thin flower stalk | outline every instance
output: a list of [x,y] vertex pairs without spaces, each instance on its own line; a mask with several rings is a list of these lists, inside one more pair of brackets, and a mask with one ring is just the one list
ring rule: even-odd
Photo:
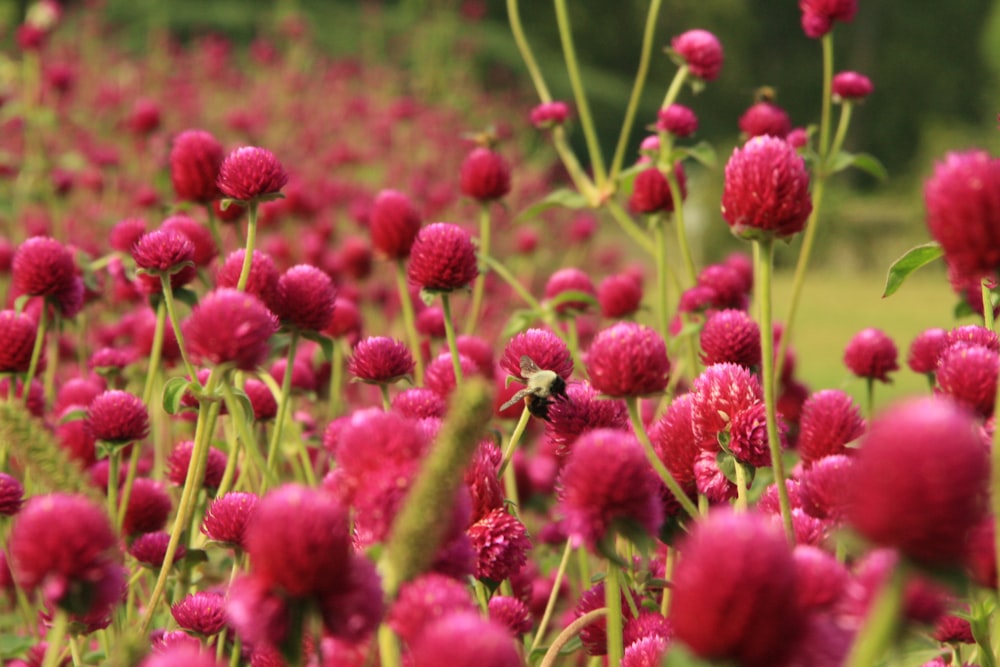
[[585,627],[590,624],[607,615],[608,610],[603,607],[591,611],[582,615],[567,626],[556,638],[549,647],[539,665],[539,667],[554,667],[562,649],[570,641]]
[[451,357],[455,379],[456,388],[461,387],[463,380],[463,375],[454,326],[451,310],[450,299],[450,294],[446,292],[441,293],[442,308],[447,342]]
[[565,575],[573,548],[571,542],[567,540],[563,550],[563,554],[553,580],[553,584],[543,614],[529,648],[529,654],[533,653],[537,649],[544,637],[552,617],[561,587],[562,581]]
[[[414,375],[417,386],[423,385],[424,363],[423,356],[421,352],[419,335],[416,329],[414,308],[408,286],[405,263],[401,260],[396,260],[396,280],[402,311],[404,326],[407,335],[407,339],[415,364]],[[331,385],[330,400],[332,405],[335,399],[334,388],[339,393],[341,384],[333,385],[335,377],[331,376]],[[333,368],[343,373],[343,355],[339,345],[335,345],[335,356],[340,350],[341,363]],[[331,405],[331,417],[337,414]],[[339,402],[339,395],[335,398]]]
[[[28,369],[24,378],[23,385],[23,399],[26,405],[29,395],[29,388],[36,375],[42,352],[49,323],[48,312],[48,303],[45,302],[40,312],[38,327]],[[12,388],[9,395],[12,401],[15,393]],[[56,364],[54,358],[49,364]]]
[[624,654],[623,635],[623,621],[621,601],[622,593],[618,567],[609,559],[607,563],[606,575],[604,581],[605,604],[607,611],[606,633],[607,637],[607,653],[610,665],[619,665]]
[[177,316],[173,289],[170,282],[170,276],[161,273],[160,277],[162,288],[162,298],[180,350],[182,360],[189,378],[194,382],[198,381],[197,372],[187,356],[183,335],[180,324],[180,320]]
[[877,664],[893,640],[901,620],[904,586],[907,577],[903,566],[898,564],[893,567],[872,604],[864,625],[858,634],[850,653],[845,663],[846,667],[864,667]]
[[634,431],[642,446],[650,463],[661,479],[681,506],[690,517],[695,518],[699,516],[698,510],[660,459],[655,450],[643,425],[639,411],[639,397],[627,397],[625,400]]
[[255,199],[247,203],[247,210],[248,221],[246,242],[244,259],[237,285],[237,290],[244,291],[248,282],[251,269],[253,252],[256,242],[257,221],[258,213],[258,203]]
[[[480,268],[473,287],[472,303],[466,322],[464,333],[468,335],[475,332],[482,306],[485,288],[486,273],[484,264],[480,259]],[[491,248],[491,219],[488,201],[484,202],[480,204],[479,217],[479,230],[478,253],[482,256],[489,256]],[[413,354],[416,358],[418,352]]]
[[503,451],[502,460],[497,473],[498,478],[503,479],[506,471],[512,459],[515,450],[530,420],[531,415],[526,404],[522,410],[520,417],[514,429],[508,442]]
[[266,468],[272,477],[277,474],[278,454],[284,430],[284,425],[287,418],[290,400],[291,386],[295,356],[298,345],[299,335],[297,330],[293,330],[290,335],[288,350],[286,357],[287,361],[283,375],[276,417],[267,453]]

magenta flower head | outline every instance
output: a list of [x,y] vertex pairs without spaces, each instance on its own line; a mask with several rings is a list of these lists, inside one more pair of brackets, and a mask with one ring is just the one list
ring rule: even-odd
[[707,366],[718,363],[734,363],[751,369],[757,367],[761,360],[760,327],[745,311],[730,309],[712,312],[708,317],[702,329],[700,336],[702,362]]
[[447,662],[450,667],[521,667],[523,663],[513,639],[506,628],[473,612],[457,612],[444,615],[432,623],[411,643],[407,664],[411,667],[440,667],[443,656],[447,656]]
[[551,331],[533,328],[515,335],[506,345],[499,362],[500,368],[509,375],[523,380],[520,360],[522,356],[528,356],[540,369],[553,371],[566,381],[573,372],[573,362],[571,354],[565,343]]
[[915,561],[933,566],[956,565],[963,556],[968,533],[984,516],[989,466],[976,421],[972,414],[946,399],[918,399],[898,406],[876,419],[862,442],[854,470],[854,491],[848,511],[849,521],[858,532],[876,544],[895,548]]
[[567,456],[577,439],[585,433],[599,429],[612,429],[628,431],[630,427],[627,407],[623,401],[602,399],[588,382],[571,383],[567,387],[565,400],[553,402],[548,411],[549,418],[545,425],[545,432],[549,442],[553,445],[558,456]]
[[663,416],[651,426],[649,435],[655,451],[668,470],[681,487],[691,494],[696,490],[696,479],[694,464],[702,449],[694,436],[691,405],[693,396],[690,392],[677,397],[671,402]]
[[283,323],[299,331],[321,331],[331,322],[335,306],[336,291],[330,277],[320,269],[305,263],[289,268],[278,280],[278,299],[275,304],[275,313]]
[[661,392],[667,385],[670,367],[665,344],[662,337],[653,329],[631,322],[620,322],[597,333],[586,355],[586,364],[592,386],[602,394],[615,397],[634,397]]
[[698,126],[698,119],[693,110],[686,106],[675,103],[659,111],[656,126],[657,130],[667,132],[679,138],[684,138],[696,133]]
[[875,379],[885,383],[891,382],[888,373],[899,370],[897,348],[891,338],[881,330],[873,328],[866,328],[854,336],[845,348],[844,359],[845,366],[855,375],[862,378]]
[[625,318],[634,315],[638,310],[641,304],[643,293],[643,287],[641,282],[637,277],[627,273],[622,273],[609,276],[602,280],[597,289],[597,297],[603,317],[611,319]]
[[105,512],[86,497],[62,493],[32,497],[15,519],[7,542],[11,571],[17,584],[29,595],[40,594],[47,603],[56,605],[75,614],[85,614],[91,610],[103,582],[118,575],[120,555],[117,537]]
[[827,389],[814,393],[803,404],[799,424],[800,428],[797,448],[806,467],[825,457],[847,453],[846,445],[862,436],[865,429],[865,421],[851,397],[842,391],[834,389]]
[[181,132],[174,138],[169,158],[172,185],[179,200],[206,204],[217,198],[220,194],[217,184],[217,180],[224,155],[223,146],[215,137],[206,131],[193,129]]
[[992,158],[983,150],[971,150],[964,152],[947,154],[944,161],[936,164],[933,174],[924,185],[924,198],[927,211],[927,225],[931,235],[941,246],[950,271],[958,282],[971,281],[978,283],[983,277],[994,276],[1000,267],[1000,235],[997,231],[995,221],[1000,219],[1000,160]]
[[526,563],[526,555],[531,546],[524,523],[510,514],[504,506],[492,511],[468,528],[466,532],[476,552],[476,577],[500,583],[515,574]]
[[[550,276],[545,285],[544,293],[546,300],[552,300],[567,292],[578,292],[590,297],[596,297],[596,291],[592,281],[587,273],[577,268],[569,267],[558,270]],[[572,299],[568,300],[564,297],[555,307],[556,312],[560,314],[568,314],[585,311],[589,309],[591,302],[585,299]]]
[[725,180],[722,201],[722,214],[734,234],[744,239],[787,238],[802,231],[812,208],[809,186],[809,177],[804,161],[788,143],[775,137],[753,137],[741,148],[736,148],[725,168]]
[[785,139],[792,129],[791,121],[786,111],[770,101],[760,101],[748,108],[741,116],[738,122],[739,128],[747,139],[759,136],[770,136]]
[[873,92],[874,88],[872,82],[868,77],[853,71],[844,71],[835,75],[832,80],[832,88],[833,100],[836,102],[846,101],[855,102],[861,102]]
[[448,292],[467,286],[478,276],[476,252],[469,234],[459,226],[449,223],[437,222],[422,228],[417,235],[411,250],[408,274],[410,282],[426,290]]
[[393,383],[411,374],[416,364],[408,347],[400,341],[387,337],[380,336],[363,339],[355,347],[347,368],[355,379],[363,382],[379,384]]
[[446,614],[460,612],[473,612],[477,609],[468,588],[463,584],[450,577],[435,573],[421,575],[401,586],[399,593],[387,615],[387,623],[405,643],[409,644],[422,634],[426,627],[434,621]]
[[[660,496],[660,483],[633,434],[619,430],[599,429],[583,435],[574,445],[560,478],[559,509],[564,518],[564,529],[571,540],[577,545],[584,544],[593,550],[615,527],[654,535],[663,521],[663,508]],[[630,480],[624,485],[620,480]]]
[[1000,372],[1000,356],[995,350],[980,345],[959,343],[946,348],[940,356],[936,373],[936,378],[940,393],[948,396],[957,403],[966,407],[984,419],[989,418],[993,413],[997,387],[998,372]]
[[255,494],[244,492],[229,492],[213,501],[206,511],[200,531],[210,539],[240,549],[246,549],[245,537],[246,529],[256,510],[259,500]]
[[193,260],[196,266],[205,267],[209,265],[218,254],[219,250],[208,228],[203,224],[186,214],[177,214],[169,216],[161,224],[161,230],[175,231],[185,235],[194,246],[194,253]]
[[37,325],[34,319],[23,313],[18,313],[13,310],[2,310],[0,314],[0,373],[23,373],[28,370],[37,331]]
[[225,626],[226,622],[225,607],[225,597],[220,593],[205,591],[200,591],[184,598],[171,606],[171,614],[180,627],[204,637],[209,637],[219,633]]
[[[257,296],[269,309],[275,306],[278,299],[278,288],[279,274],[272,258],[268,254],[254,249],[252,256],[249,275],[245,289],[247,293]],[[216,288],[236,288],[245,256],[245,249],[239,249],[229,254],[219,268],[216,277]]]
[[122,445],[145,438],[149,431],[149,419],[147,409],[140,398],[128,392],[117,390],[109,390],[96,397],[89,405],[86,416],[88,428],[96,439],[109,443]]
[[11,266],[13,289],[19,294],[60,298],[63,294],[72,289],[76,276],[76,269],[73,253],[58,241],[48,237],[32,237],[23,242],[16,251]]
[[541,102],[530,111],[530,121],[537,129],[549,129],[564,124],[569,117],[570,111],[568,104],[562,101]]
[[194,260],[195,246],[182,232],[168,230],[157,230],[141,236],[132,249],[132,256],[139,271],[138,277],[140,289],[147,293],[158,293],[162,288],[160,275],[169,276],[172,288],[180,287],[191,281],[196,275]]
[[530,631],[533,626],[531,613],[525,602],[518,598],[501,595],[495,595],[490,598],[488,605],[489,617],[491,621],[505,627],[515,638]]
[[[194,445],[194,441],[186,440],[177,443],[172,450],[167,458],[167,477],[174,485],[183,487],[186,481]],[[227,463],[227,456],[220,450],[214,447],[210,447],[206,457],[204,474],[200,486],[209,489],[217,489],[222,481]]]
[[269,352],[268,340],[278,329],[277,319],[255,295],[227,288],[215,290],[204,297],[182,326],[193,362],[218,364],[231,363],[241,370],[252,370],[264,362]]
[[23,485],[15,478],[8,474],[0,472],[0,516],[12,516],[18,513],[22,504],[24,493]]
[[172,645],[160,651],[154,652],[139,663],[139,667],[222,667],[223,663],[216,660],[214,652],[203,650],[200,645],[183,644]]
[[735,415],[763,401],[763,392],[759,379],[743,366],[731,363],[723,363],[709,366],[694,381],[691,393],[692,428],[696,439],[703,449],[714,452],[719,448],[718,438],[720,434],[729,432]]
[[224,159],[220,167],[217,183],[219,189],[225,197],[244,202],[271,198],[279,193],[288,181],[288,176],[280,162],[270,151],[258,147],[244,146],[234,150]]
[[[151,568],[158,568],[163,565],[170,539],[170,534],[164,531],[157,531],[142,534],[133,541],[129,547],[128,553],[138,561]],[[175,552],[172,566],[186,556],[186,549],[182,543]]]
[[481,202],[486,202],[502,198],[509,193],[511,186],[511,167],[501,155],[485,147],[478,147],[470,152],[463,161],[460,168],[460,188],[463,194]]
[[710,32],[699,29],[693,29],[673,38],[671,42],[671,48],[688,67],[693,75],[705,81],[714,81],[720,73],[724,58],[722,46],[718,39]]
[[963,344],[980,345],[1000,354],[1000,339],[995,332],[981,325],[971,324],[961,326],[954,328],[947,332],[946,336],[947,346],[952,346],[958,344]]
[[915,337],[911,343],[906,363],[913,372],[927,375],[935,374],[939,357],[948,344],[946,330],[939,328],[931,328],[923,331]]
[[[629,206],[631,210],[637,213],[651,214],[659,212],[674,212],[675,204],[666,177],[657,167],[649,167],[639,173],[635,180],[632,194],[629,200]],[[681,162],[676,162],[674,166],[674,175],[682,201],[686,196],[686,176]]]
[[372,247],[387,258],[396,260],[408,258],[411,249],[422,223],[421,215],[415,206],[405,194],[394,190],[383,190],[374,199],[369,215],[369,227]]
[[799,7],[802,12],[801,25],[808,38],[819,39],[831,31],[835,21],[848,22],[852,21],[857,11],[857,0],[799,0]]
[[777,525],[766,517],[756,513],[737,513],[720,508],[696,524],[680,548],[681,558],[674,572],[670,617],[677,639],[687,645],[697,656],[707,659],[729,659],[744,667],[766,667],[782,664],[803,629],[802,615],[797,603],[795,562],[786,540]]
[[122,532],[129,536],[161,530],[165,525],[172,508],[172,503],[169,495],[161,482],[142,477],[135,479],[123,521]]
[[247,551],[250,557],[254,575],[283,590],[292,597],[304,597],[342,588],[346,579],[345,572],[352,553],[347,509],[331,496],[322,491],[292,484],[288,484],[277,489],[261,500],[246,532]]

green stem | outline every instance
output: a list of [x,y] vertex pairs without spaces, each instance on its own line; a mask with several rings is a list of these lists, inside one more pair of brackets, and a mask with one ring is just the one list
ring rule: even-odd
[[188,358],[186,351],[183,334],[181,330],[180,323],[175,310],[175,302],[169,276],[165,274],[160,275],[162,290],[162,296],[173,331],[178,344],[182,360],[189,378],[194,382],[198,382],[198,377],[195,369]]
[[992,291],[990,285],[990,280],[984,278],[981,282],[981,290],[984,315],[984,326],[991,331],[995,329],[995,322],[992,298]]
[[603,191],[607,180],[606,170],[589,105],[583,86],[580,74],[565,0],[554,0],[557,23],[567,69],[580,121],[584,134],[596,185],[599,191]]
[[635,397],[627,397],[626,402],[630,418],[635,432],[643,448],[650,463],[661,479],[684,510],[693,518],[697,518],[699,514],[697,508],[664,465],[657,454],[644,428],[639,411],[639,399]]
[[485,255],[482,259],[491,270],[493,271],[517,293],[522,299],[541,319],[544,310],[540,302],[536,299],[533,296],[502,263],[491,257]]
[[[1000,573],[1000,429],[995,429],[990,452],[991,474],[990,499],[994,521],[994,543],[996,564]],[[996,391],[994,406],[994,415],[1000,414],[1000,391]],[[993,613],[1000,624],[1000,610]],[[1000,581],[998,581],[998,593],[1000,593]]]
[[821,38],[823,80],[819,144],[818,148],[822,164],[829,156],[829,139],[831,122],[832,102],[832,84],[834,64],[833,45],[833,33],[829,32]]
[[629,100],[619,137],[613,157],[608,178],[609,182],[614,184],[621,170],[624,159],[626,149],[648,72],[655,32],[656,22],[663,0],[651,0],[647,16],[643,36],[638,69]]
[[[328,415],[331,420],[337,417],[340,412],[342,395],[344,367],[344,355],[343,342],[339,339],[334,339],[333,352],[331,362],[331,369],[328,402]],[[417,363],[417,373],[422,374],[422,357],[417,356],[415,360],[420,359]]]
[[[840,151],[843,145],[850,122],[854,105],[851,101],[845,100],[841,106],[841,112],[836,132],[827,157],[827,162],[832,156],[836,156]],[[824,171],[829,170],[829,164],[823,164]]]
[[606,634],[607,640],[607,653],[610,665],[615,666],[620,665],[624,653],[623,638],[623,622],[621,602],[621,589],[618,568],[608,559],[605,580],[605,602],[607,609]]
[[256,236],[258,205],[256,201],[250,201],[248,204],[248,225],[244,259],[237,285],[237,289],[241,291],[245,291],[251,268]]
[[748,510],[747,487],[747,480],[746,471],[743,464],[737,461],[735,464],[735,471],[737,491],[737,497],[735,507],[738,512],[744,512]]
[[530,412],[525,404],[522,410],[522,412],[508,443],[503,452],[502,461],[497,474],[498,478],[503,478],[505,472],[511,461],[514,452],[530,420]]
[[[28,369],[23,382],[23,394],[22,398],[26,406],[29,396],[29,389],[37,372],[48,326],[48,305],[47,300],[43,300],[39,321]],[[16,379],[12,378],[10,384],[9,397],[12,401],[16,394]],[[57,359],[50,359],[48,364],[57,364]]]
[[874,399],[875,379],[869,376],[866,380],[866,418],[870,423],[874,416]]
[[[278,452],[284,429],[284,424],[287,418],[288,408],[290,402],[291,386],[295,356],[299,338],[299,331],[293,330],[290,336],[289,345],[287,353],[287,360],[283,376],[277,412],[274,427],[268,449],[267,458],[267,469],[271,478],[277,474]],[[262,492],[267,490],[263,488]]]
[[47,646],[42,664],[42,667],[56,667],[60,662],[60,658],[63,652],[62,645],[66,636],[69,624],[69,617],[67,611],[57,607],[52,625],[46,637]]
[[674,103],[680,92],[680,91],[690,72],[689,66],[686,63],[679,66],[666,93],[660,108],[665,109]]
[[622,207],[613,199],[607,200],[607,210],[626,234],[644,250],[651,255],[655,256],[657,251],[655,242],[654,244]]
[[210,203],[204,206],[207,216],[209,231],[218,249],[220,256],[225,257],[225,251],[218,225],[218,221],[215,215],[213,205]]
[[656,246],[656,272],[657,278],[656,311],[658,319],[658,327],[661,335],[665,341],[669,341],[669,317],[668,294],[668,282],[666,256],[666,243],[662,220],[657,213],[651,225]]
[[557,660],[563,647],[585,627],[608,614],[608,610],[602,607],[591,611],[581,616],[568,625],[555,639],[546,652],[538,667],[554,667]]
[[[266,461],[258,448],[257,440],[248,426],[249,417],[243,413],[243,404],[236,400],[233,389],[228,383],[222,383],[221,389],[225,403],[235,425],[239,438],[242,442],[244,451],[264,481],[261,488],[265,489],[277,484],[279,480],[268,469]],[[217,496],[221,496],[227,489],[223,483],[218,491]]]
[[[52,329],[55,334],[48,338],[46,358],[51,361],[46,366],[43,377],[43,387],[45,400],[47,405],[53,404],[55,397],[55,383],[56,371],[59,367],[58,361],[59,357],[59,333],[62,329],[60,312],[56,310],[53,315]],[[84,335],[79,337],[83,339]]]
[[[465,333],[470,335],[475,331],[484,295],[486,275],[486,264],[480,260],[479,272],[474,282],[472,306],[466,320]],[[478,250],[480,257],[490,256],[491,226],[489,203],[482,203],[480,207],[479,224],[479,245]]]
[[753,241],[760,251],[756,253],[757,263],[754,273],[757,277],[759,305],[759,323],[761,332],[762,364],[762,380],[766,414],[768,440],[776,487],[778,492],[780,511],[787,539],[794,546],[795,536],[788,492],[785,482],[785,472],[777,426],[776,397],[776,382],[774,356],[774,336],[772,318],[772,279],[774,239]]
[[447,343],[450,351],[455,379],[455,386],[457,390],[461,387],[463,380],[463,376],[452,316],[450,304],[450,294],[447,292],[441,292],[441,297]]
[[667,544],[664,562],[664,580],[668,583],[663,588],[660,608],[661,616],[668,617],[670,606],[673,573],[676,562],[677,550]]
[[515,42],[541,101],[546,103],[552,101],[551,95],[528,43],[520,17],[518,0],[507,0],[508,19]]
[[121,515],[124,518],[124,512],[126,508],[122,507],[120,512],[118,501],[118,494],[121,460],[122,447],[114,444],[109,453],[109,469],[107,489],[108,503],[108,513],[120,531],[122,525],[117,518]]
[[385,412],[389,412],[391,408],[391,404],[388,387],[387,383],[379,383],[379,387],[382,400],[382,407]]
[[688,241],[684,219],[682,194],[671,165],[664,175],[669,187],[674,205],[674,222],[678,242],[688,279],[687,287],[695,285],[697,281],[697,272]]
[[566,338],[569,351],[574,363],[574,372],[581,376],[586,376],[586,368],[584,363],[580,354],[579,335],[577,326],[577,322],[575,318],[566,319]]
[[377,634],[378,638],[379,654],[381,667],[400,667],[401,663],[401,657],[399,643],[393,631],[384,621],[379,627]]
[[529,654],[533,653],[538,647],[544,636],[552,617],[561,588],[561,584],[566,572],[571,554],[573,550],[571,543],[567,540],[560,563],[557,569],[548,600],[542,617],[530,646]]
[[[415,324],[415,315],[412,300],[408,286],[405,264],[401,259],[395,262],[396,268],[396,279],[403,317],[404,324],[409,344],[410,350],[415,362],[415,369],[414,373],[417,386],[423,386],[424,364],[419,337]],[[331,384],[331,399],[333,395],[333,388]],[[331,409],[331,416],[336,416]],[[339,348],[338,344],[335,349]]]
[[890,572],[878,595],[872,603],[864,624],[857,637],[845,664],[848,667],[869,667],[878,663],[880,658],[893,640],[901,619],[903,593],[906,576],[903,567],[897,563]]

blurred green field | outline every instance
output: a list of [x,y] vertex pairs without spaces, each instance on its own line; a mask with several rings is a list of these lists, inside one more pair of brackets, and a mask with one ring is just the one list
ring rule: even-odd
[[[952,312],[957,301],[941,271],[927,269],[912,276],[895,295],[882,299],[885,274],[845,272],[829,269],[811,273],[806,282],[793,335],[793,345],[797,354],[797,376],[812,389],[839,388],[851,394],[863,405],[865,382],[852,376],[843,365],[843,352],[851,337],[865,327],[876,327],[891,335],[899,350],[900,370],[895,375],[892,385],[878,385],[876,389],[876,407],[928,391],[926,379],[908,370],[905,361],[910,342],[922,330],[935,326],[947,329],[962,324],[976,323],[973,317],[956,320]],[[776,319],[784,319],[791,293],[792,274],[782,272],[774,277],[774,314]]]

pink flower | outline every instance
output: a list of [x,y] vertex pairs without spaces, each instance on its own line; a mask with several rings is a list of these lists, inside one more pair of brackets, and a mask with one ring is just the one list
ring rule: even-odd
[[831,455],[847,453],[846,445],[860,437],[865,431],[865,422],[858,407],[854,404],[853,399],[841,390],[830,389],[817,392],[810,396],[802,406],[798,444],[798,449],[802,457],[803,463],[807,465]]
[[554,445],[557,456],[567,456],[580,436],[588,432],[604,428],[625,431],[629,430],[629,419],[626,404],[621,400],[602,399],[594,388],[586,382],[568,384],[566,400],[554,402],[549,408],[549,419],[545,425],[545,432],[549,442]]
[[631,322],[621,322],[599,332],[595,337],[586,355],[586,363],[593,387],[599,392],[613,397],[634,397],[661,392],[667,386],[670,364],[663,339],[654,329]]
[[409,667],[441,667],[442,656],[447,656],[448,667],[520,667],[524,664],[506,627],[490,621],[473,612],[456,612],[444,616],[429,625],[411,644],[409,654]]
[[854,459],[840,454],[834,454],[820,459],[800,475],[799,494],[803,510],[811,516],[821,519],[828,519],[839,522],[845,518],[847,501],[853,489],[853,477]]
[[980,345],[959,343],[952,345],[944,350],[938,362],[936,377],[940,393],[949,396],[957,403],[966,407],[985,419],[993,414],[998,375],[1000,371],[1000,356],[996,351]]
[[701,360],[706,365],[729,362],[752,369],[760,365],[761,357],[760,328],[743,310],[729,309],[712,312],[707,318],[700,335],[701,349]]
[[702,451],[694,435],[692,419],[692,394],[688,393],[677,397],[669,405],[666,412],[650,429],[649,435],[657,455],[680,486],[692,495],[696,491],[695,460]]
[[226,623],[225,606],[225,599],[222,594],[208,591],[200,591],[186,597],[171,606],[171,614],[180,627],[193,632],[204,637],[208,637],[217,634],[224,628]]
[[316,267],[301,263],[288,269],[278,280],[278,298],[275,304],[275,313],[283,323],[300,331],[322,331],[329,323],[334,313],[336,293],[333,283],[328,275]]
[[[570,267],[558,270],[550,276],[546,283],[544,291],[545,298],[549,300],[554,299],[565,292],[579,292],[591,297],[596,297],[596,291],[589,275],[580,269]],[[585,300],[564,300],[554,307],[557,313],[564,314],[589,310],[591,303]]]
[[723,433],[728,433],[733,419],[737,413],[746,410],[763,401],[763,395],[759,379],[742,366],[730,363],[710,365],[693,382],[691,405],[693,431],[696,439],[702,448],[711,452],[719,451],[718,436]]
[[270,351],[268,343],[271,336],[278,328],[276,318],[258,298],[251,294],[227,288],[214,290],[205,296],[183,324],[184,335],[194,362],[220,364],[231,362],[240,370],[252,370],[264,362]]
[[[170,534],[162,531],[143,533],[133,541],[129,547],[128,552],[131,556],[144,565],[153,568],[159,568],[163,565],[170,539]],[[186,549],[183,544],[179,544],[174,554],[173,565],[182,560],[186,554]]]
[[[167,458],[167,477],[174,485],[183,487],[186,481],[192,452],[194,445],[193,441],[188,440],[177,443]],[[214,447],[210,447],[206,458],[204,476],[200,486],[206,489],[217,489],[221,483],[227,463],[227,456],[220,450]]]
[[602,280],[597,289],[597,298],[600,305],[602,316],[611,319],[618,319],[632,316],[637,312],[641,304],[643,293],[642,282],[636,277],[626,272],[609,276]]
[[137,267],[143,271],[137,276],[141,290],[147,293],[158,293],[162,288],[160,275],[169,276],[171,287],[180,287],[191,281],[196,275],[194,261],[195,245],[181,232],[161,229],[142,235],[132,248],[132,255]]
[[682,59],[687,65],[693,75],[705,81],[711,81],[717,78],[723,63],[723,49],[717,38],[711,33],[704,30],[694,29],[673,38],[671,42],[671,47]]
[[13,288],[17,293],[35,296],[58,297],[73,289],[73,283],[76,278],[76,268],[73,254],[60,242],[52,238],[36,236],[28,239],[21,244],[15,253],[11,267]]
[[281,164],[270,151],[259,147],[245,146],[234,150],[224,159],[220,167],[217,182],[219,189],[225,197],[247,202],[278,193],[288,183],[288,176]]
[[428,290],[437,291],[452,291],[466,286],[472,282],[478,274],[476,252],[468,233],[456,225],[440,222],[426,226],[420,230],[411,249],[408,273],[410,282]]
[[427,388],[415,387],[400,392],[393,399],[391,405],[392,410],[406,417],[415,419],[432,418],[443,418],[446,413],[447,406],[443,399],[435,392]]
[[657,130],[668,132],[679,138],[684,138],[696,133],[698,126],[698,119],[693,110],[686,106],[675,103],[658,112],[658,118],[656,126]]
[[184,235],[194,246],[193,262],[200,267],[207,267],[220,252],[207,226],[184,214],[175,214],[165,219],[161,225],[160,229],[166,231],[175,231]]
[[943,328],[931,328],[923,331],[915,337],[911,343],[907,359],[907,363],[910,369],[917,373],[930,374],[935,373],[938,360],[947,344],[947,334]]
[[841,101],[844,100],[856,102],[861,101],[873,92],[873,86],[871,81],[868,77],[853,71],[845,71],[837,74],[833,77],[832,84],[832,92],[835,100]]
[[799,7],[802,12],[801,23],[806,36],[813,39],[819,39],[831,31],[835,21],[848,22],[852,21],[857,11],[857,0],[799,0]]
[[524,524],[504,508],[499,508],[494,510],[468,528],[466,531],[477,554],[476,577],[496,582],[502,582],[520,569],[526,563],[526,554],[531,546]]
[[348,364],[348,371],[358,380],[375,384],[392,383],[411,374],[416,364],[407,346],[400,341],[383,336],[365,338],[355,348]]
[[[429,362],[425,370],[425,386],[438,394],[441,398],[446,399],[456,387],[456,379],[451,354],[445,351]],[[479,368],[472,359],[460,352],[459,357],[459,363],[463,377],[469,377],[479,372]]]
[[212,540],[242,549],[246,548],[245,537],[246,529],[256,510],[259,500],[258,496],[245,492],[229,492],[213,501],[206,511],[200,531]]
[[559,101],[550,101],[552,102],[541,103],[534,107],[530,113],[530,121],[537,129],[550,129],[553,127],[561,125],[568,119],[570,112],[569,106],[565,102]]
[[512,636],[517,637],[530,631],[533,626],[531,614],[526,604],[518,598],[501,595],[494,595],[489,599],[488,608],[490,621],[507,628]]
[[37,332],[37,324],[32,318],[23,313],[18,313],[13,310],[2,310],[0,314],[0,373],[25,373],[28,369]]
[[220,195],[216,182],[224,155],[223,145],[206,131],[193,129],[184,131],[175,136],[169,158],[172,184],[178,199],[205,204],[215,199]]
[[431,573],[422,575],[403,585],[387,616],[387,623],[405,643],[409,644],[422,635],[426,627],[446,614],[462,612],[475,612],[477,608],[467,587],[454,579],[438,574]]
[[[674,211],[676,204],[673,199],[666,176],[656,167],[650,167],[640,172],[635,179],[632,195],[629,199],[629,208],[636,213],[652,214],[658,212],[670,212]],[[682,201],[686,196],[686,176],[681,161],[674,164],[674,176]]]
[[24,493],[24,489],[22,484],[17,479],[6,473],[0,472],[0,516],[12,516],[18,513],[22,505]]
[[383,190],[374,199],[369,216],[369,226],[373,248],[386,257],[392,259],[404,259],[408,257],[422,223],[420,214],[414,205],[406,195],[394,190]]
[[503,198],[511,189],[511,173],[510,166],[502,156],[489,149],[480,147],[475,149],[466,156],[460,168],[460,188],[463,194],[481,202],[485,202]]
[[146,407],[138,396],[119,390],[109,390],[96,397],[90,404],[87,411],[87,425],[94,437],[98,440],[121,445],[145,438],[149,431],[149,419]]
[[853,374],[862,378],[875,379],[885,383],[891,382],[888,373],[898,370],[897,349],[891,338],[881,330],[873,328],[866,328],[855,335],[847,345],[844,355],[844,363]]
[[[279,274],[272,258],[268,254],[254,249],[251,260],[251,265],[245,291],[258,297],[269,309],[274,307],[278,300],[278,288]],[[216,277],[216,288],[236,288],[245,256],[245,249],[240,249],[233,252],[227,256],[218,270]]]
[[154,532],[164,528],[172,507],[172,502],[162,483],[146,478],[141,477],[134,480],[122,527],[122,533],[130,536],[142,533]]
[[802,158],[783,140],[773,137],[753,137],[741,148],[736,148],[725,168],[725,180],[722,201],[722,213],[735,235],[748,239],[775,237],[783,239],[802,231],[812,208],[809,190],[809,176]]
[[792,129],[791,121],[787,113],[773,102],[762,101],[754,104],[743,113],[738,122],[739,129],[748,139],[759,136],[770,136],[785,139]]
[[532,328],[515,335],[506,345],[499,362],[501,369],[511,376],[526,380],[521,375],[520,357],[525,355],[532,359],[540,369],[553,371],[566,381],[573,372],[573,362],[568,347],[560,338],[550,331]]

